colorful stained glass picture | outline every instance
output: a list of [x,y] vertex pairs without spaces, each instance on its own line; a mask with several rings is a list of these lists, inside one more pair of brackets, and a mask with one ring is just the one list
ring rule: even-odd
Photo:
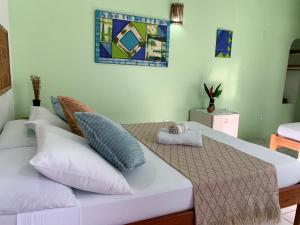
[[216,48],[215,57],[226,58],[231,58],[232,44],[233,32],[228,30],[217,29],[217,33]]
[[170,22],[165,20],[156,19],[134,16],[97,10],[96,15],[95,62],[100,63],[120,64],[129,65],[136,65],[147,66],[164,67],[168,67],[169,51],[170,29]]

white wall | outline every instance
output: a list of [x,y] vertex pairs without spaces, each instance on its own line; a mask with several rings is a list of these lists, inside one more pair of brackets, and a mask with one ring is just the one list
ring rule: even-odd
[[[13,90],[7,91],[4,95],[0,96],[0,131],[3,125],[6,121],[14,119],[14,111],[13,94]],[[0,0],[0,24],[3,26],[9,31],[8,11],[8,0]]]

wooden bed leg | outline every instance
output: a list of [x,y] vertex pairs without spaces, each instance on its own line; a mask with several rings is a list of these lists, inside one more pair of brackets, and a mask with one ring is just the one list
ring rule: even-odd
[[277,135],[273,134],[271,136],[270,144],[269,148],[274,151],[278,150],[277,149],[277,145],[276,138],[277,140]]
[[300,206],[298,203],[295,217],[294,224],[295,225],[300,225]]

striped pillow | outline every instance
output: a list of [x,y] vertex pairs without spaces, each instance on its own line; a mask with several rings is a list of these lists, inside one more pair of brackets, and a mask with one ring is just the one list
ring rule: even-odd
[[104,116],[93,113],[75,112],[75,117],[84,135],[90,146],[104,158],[114,166],[121,171],[131,170],[145,163],[144,153],[140,144],[128,131],[119,124],[112,121]]
[[71,128],[72,132],[80,136],[84,136],[83,135],[80,128],[77,123],[76,118],[75,120],[74,113],[77,112],[93,112],[95,111],[85,105],[81,102],[73,98],[64,96],[58,96],[58,99],[61,104],[62,105],[65,117]]

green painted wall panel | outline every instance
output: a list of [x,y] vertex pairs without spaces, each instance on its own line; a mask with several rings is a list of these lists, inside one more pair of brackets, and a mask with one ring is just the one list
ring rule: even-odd
[[[221,0],[185,0],[184,27],[172,26],[171,31],[170,64],[168,68],[157,68],[98,64],[94,63],[94,10],[100,9],[138,15],[168,19],[170,8],[170,0],[156,0],[150,1],[132,0],[128,1],[120,0],[54,0],[50,1],[40,0],[10,0],[10,14],[16,113],[18,117],[27,116],[33,95],[29,80],[29,73],[38,73],[42,78],[42,103],[49,108],[51,95],[70,95],[81,100],[99,112],[123,123],[132,122],[174,120],[187,120],[189,109],[196,107],[206,107],[208,102],[203,89],[203,82],[223,84],[224,93],[216,102],[217,107],[231,109],[240,113],[240,137],[245,138],[267,137],[280,123],[294,121],[296,105],[281,105],[289,50],[292,40],[300,37],[300,0],[275,1],[271,0],[229,0],[225,2]],[[214,58],[216,34],[217,28],[226,28],[234,31],[232,57],[231,59]]]

